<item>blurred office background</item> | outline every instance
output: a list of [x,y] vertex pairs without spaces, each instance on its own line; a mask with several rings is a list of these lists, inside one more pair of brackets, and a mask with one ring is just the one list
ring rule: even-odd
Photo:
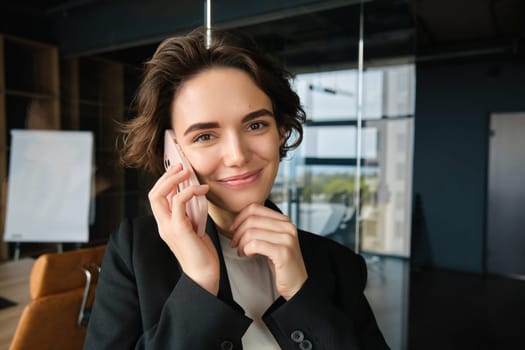
[[[303,145],[283,160],[271,198],[302,228],[328,237],[359,251],[368,260],[369,278],[366,292],[391,349],[462,349],[525,348],[522,319],[525,312],[525,222],[522,207],[525,203],[525,0],[311,0],[251,1],[212,0],[212,22],[217,28],[239,29],[251,34],[262,48],[283,62],[296,75],[293,83],[308,114]],[[154,180],[143,172],[119,168],[114,147],[116,122],[134,117],[130,104],[140,79],[142,64],[151,56],[161,39],[186,32],[204,23],[204,1],[3,0],[0,4],[0,132],[1,226],[5,220],[5,201],[11,128],[90,130],[95,134],[95,169],[94,212],[88,246],[104,243],[123,217],[148,214],[147,193]],[[55,247],[46,244],[22,244],[21,256],[36,256]],[[13,258],[13,245],[1,242],[1,260]]]

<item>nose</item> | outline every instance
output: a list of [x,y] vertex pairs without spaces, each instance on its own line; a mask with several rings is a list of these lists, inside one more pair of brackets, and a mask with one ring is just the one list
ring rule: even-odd
[[223,157],[225,165],[231,167],[242,167],[249,161],[251,152],[250,152],[248,143],[244,140],[242,136],[235,133],[233,133],[227,137],[223,149]]

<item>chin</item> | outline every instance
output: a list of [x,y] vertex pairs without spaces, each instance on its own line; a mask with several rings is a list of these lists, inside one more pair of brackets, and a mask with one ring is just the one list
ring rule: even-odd
[[232,193],[234,194],[225,195],[218,197],[211,195],[207,196],[209,201],[213,203],[216,206],[228,211],[232,213],[238,213],[245,208],[251,204],[256,203],[263,204],[267,198],[268,194],[265,195],[260,193]]

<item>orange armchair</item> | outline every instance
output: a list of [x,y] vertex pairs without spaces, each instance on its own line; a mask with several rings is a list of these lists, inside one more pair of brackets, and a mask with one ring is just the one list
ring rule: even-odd
[[31,297],[31,301],[25,308],[21,316],[9,350],[23,350],[40,349],[66,350],[82,349],[86,330],[86,321],[94,296],[98,274],[106,246],[100,246],[61,253],[45,254],[41,256],[36,260],[31,272],[29,285]]

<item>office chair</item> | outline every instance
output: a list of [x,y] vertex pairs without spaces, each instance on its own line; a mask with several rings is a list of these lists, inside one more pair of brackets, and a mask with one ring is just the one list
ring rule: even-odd
[[100,246],[61,253],[43,254],[35,262],[31,272],[29,285],[31,297],[31,301],[25,308],[20,319],[9,350],[43,349],[66,350],[82,349],[86,331],[86,326],[90,308],[92,304],[105,246]]

